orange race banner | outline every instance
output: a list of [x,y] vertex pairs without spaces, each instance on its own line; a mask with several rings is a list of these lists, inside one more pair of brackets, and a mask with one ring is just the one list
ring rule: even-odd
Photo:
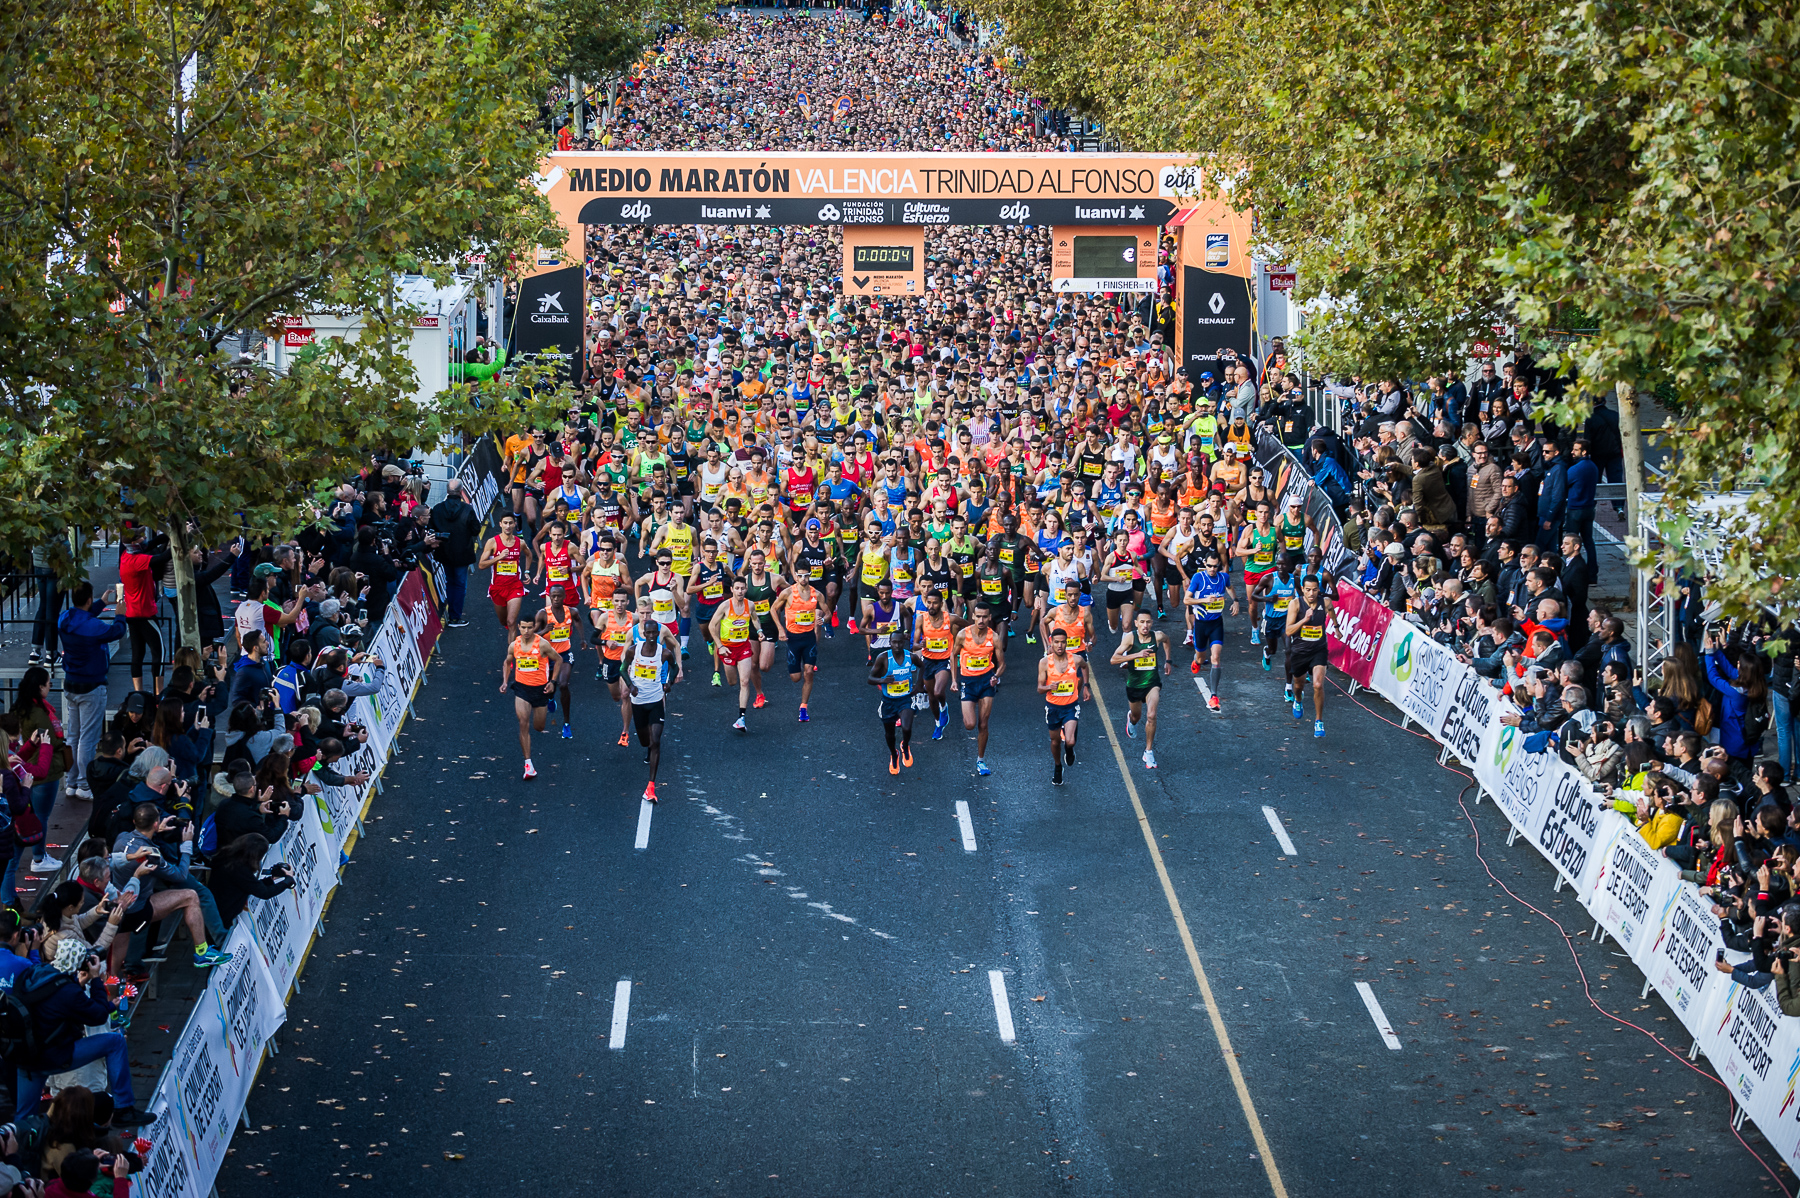
[[1174,155],[1043,153],[995,154],[901,153],[577,152],[550,153],[537,182],[569,232],[567,252],[579,261],[581,226],[592,224],[740,224],[993,225],[1164,224],[1180,203],[1200,191],[1200,168]]

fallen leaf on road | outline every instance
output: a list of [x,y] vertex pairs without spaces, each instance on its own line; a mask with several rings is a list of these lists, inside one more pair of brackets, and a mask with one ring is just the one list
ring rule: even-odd
[[1046,996],[1042,995],[1033,997],[1032,1001],[1041,1003],[1046,1001]]

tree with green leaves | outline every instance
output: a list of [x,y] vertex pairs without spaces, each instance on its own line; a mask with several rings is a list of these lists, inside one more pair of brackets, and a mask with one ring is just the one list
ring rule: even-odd
[[[393,301],[396,276],[421,272],[443,282],[477,245],[495,262],[563,239],[544,200],[528,183],[546,148],[534,122],[555,35],[532,0],[453,6],[407,0],[87,0],[53,6],[35,2],[1,16],[0,52],[19,67],[0,79],[0,531],[0,545],[16,559],[75,530],[118,527],[127,518],[172,533],[188,643],[198,639],[186,544],[218,542],[242,531],[287,533],[311,516],[314,490],[386,449],[396,452],[537,420],[568,398],[496,381],[419,402],[405,347],[412,315]],[[284,313],[359,313],[366,325],[355,341],[334,340],[284,374],[236,361],[228,351],[244,330],[277,331]]]
[[[1174,0],[1151,15],[1120,0],[986,0],[1022,53],[1024,82],[1051,100],[1103,118],[1131,145],[1192,152],[1206,165],[1211,192],[1257,214],[1257,243],[1264,256],[1298,266],[1297,301],[1313,305],[1303,346],[1316,368],[1415,378],[1446,366],[1458,369],[1495,322],[1517,325],[1522,346],[1575,381],[1544,414],[1564,427],[1581,422],[1597,395],[1617,391],[1628,430],[1636,392],[1669,386],[1678,398],[1683,429],[1672,438],[1665,533],[1678,541],[1689,503],[1710,490],[1755,487],[1746,522],[1715,539],[1724,561],[1710,593],[1739,612],[1770,600],[1770,576],[1800,575],[1800,522],[1789,498],[1800,457],[1800,401],[1793,330],[1800,326],[1800,209],[1794,164],[1800,138],[1800,23],[1791,7],[1689,0],[1671,7],[1508,0],[1485,6]],[[1598,330],[1570,344],[1547,335],[1573,310]]]

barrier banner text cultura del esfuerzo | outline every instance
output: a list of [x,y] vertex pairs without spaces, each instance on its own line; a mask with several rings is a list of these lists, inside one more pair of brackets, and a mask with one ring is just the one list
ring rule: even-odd
[[286,1019],[285,1008],[330,895],[340,878],[340,863],[387,760],[442,627],[422,574],[416,569],[405,578],[369,646],[386,664],[380,693],[354,701],[355,718],[369,727],[369,741],[335,766],[340,773],[369,772],[369,783],[325,788],[263,858],[264,868],[283,862],[292,868],[297,885],[272,899],[252,899],[232,927],[223,947],[233,960],[214,969],[179,1038],[148,1105],[158,1122],[144,1130],[151,1143],[144,1170],[135,1177],[134,1198],[203,1198],[211,1192],[271,1037]]

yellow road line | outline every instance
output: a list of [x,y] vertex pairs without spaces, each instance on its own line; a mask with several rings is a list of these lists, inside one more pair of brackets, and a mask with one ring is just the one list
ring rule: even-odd
[[1275,1197],[1288,1198],[1286,1190],[1240,1067],[1224,1022],[1148,818],[1130,773],[1124,752],[1098,688],[1089,692],[1098,711],[1186,954],[1209,1016],[1215,1037]]

